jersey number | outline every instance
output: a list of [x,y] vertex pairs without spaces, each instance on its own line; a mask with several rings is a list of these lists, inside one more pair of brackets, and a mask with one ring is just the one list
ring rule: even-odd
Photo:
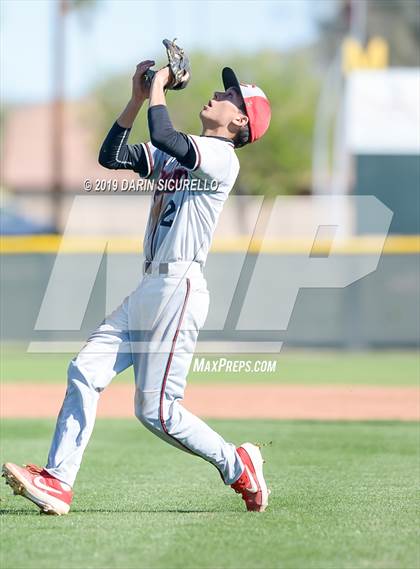
[[173,223],[174,219],[175,218],[169,219],[168,219],[171,215],[175,213],[176,209],[175,201],[171,200],[170,200],[162,216],[160,223],[160,225],[167,227],[171,227]]

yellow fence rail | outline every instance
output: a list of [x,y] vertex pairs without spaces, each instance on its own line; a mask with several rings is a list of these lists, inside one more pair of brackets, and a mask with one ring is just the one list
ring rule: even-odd
[[[21,254],[55,254],[59,253],[76,254],[103,253],[106,249],[108,253],[119,254],[134,254],[142,252],[142,237],[126,236],[108,236],[86,235],[73,236],[47,235],[27,235],[25,236],[5,236],[0,239],[0,253],[8,255]],[[234,237],[214,240],[211,251],[217,253],[255,253],[259,252],[267,254],[308,254],[309,250],[313,254],[330,253],[332,241],[314,241],[310,239],[300,239],[296,238],[284,239],[276,238],[254,239],[250,242],[248,237]],[[342,254],[374,254],[382,247],[383,239],[377,236],[359,236],[341,240],[334,244],[333,251]],[[413,235],[401,236],[393,235],[387,237],[383,246],[382,254],[415,254],[420,253],[420,235]]]

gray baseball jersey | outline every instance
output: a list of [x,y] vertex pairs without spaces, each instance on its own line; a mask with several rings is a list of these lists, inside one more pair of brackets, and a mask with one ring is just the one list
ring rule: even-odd
[[[236,180],[239,170],[239,162],[234,150],[234,145],[226,140],[212,137],[189,135],[196,151],[196,162],[191,170],[179,163],[176,159],[157,149],[149,142],[143,145],[148,161],[148,171],[145,177],[154,180],[156,188],[153,195],[144,242],[145,259],[158,262],[196,261],[204,265],[206,260],[215,228],[224,204]],[[172,180],[172,187],[176,187],[175,181],[181,189],[160,191],[158,184],[170,186],[168,180]]]

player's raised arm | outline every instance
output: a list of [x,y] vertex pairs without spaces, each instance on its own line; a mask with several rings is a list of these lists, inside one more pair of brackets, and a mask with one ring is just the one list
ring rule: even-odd
[[171,156],[175,157],[180,163],[188,168],[192,168],[196,162],[196,151],[189,137],[185,134],[174,129],[168,111],[166,104],[165,89],[171,81],[171,72],[169,67],[164,67],[155,74],[151,87],[149,101],[148,122],[150,135],[150,139],[154,147]]
[[150,87],[145,78],[145,72],[154,65],[154,61],[150,60],[146,60],[138,64],[134,75],[132,79],[132,95],[127,105],[119,117],[110,130],[101,147],[99,155],[99,163],[104,167],[110,169],[129,169],[138,172],[141,176],[146,177],[151,174],[151,161],[148,148],[145,144],[139,144],[129,145],[126,143],[132,126],[143,104],[149,96]]
[[143,103],[149,98],[150,92],[150,84],[146,79],[145,74],[148,69],[152,67],[155,63],[153,60],[145,60],[137,65],[135,72],[132,79],[132,96],[126,107],[117,120],[118,124],[122,127],[127,128],[131,128]]

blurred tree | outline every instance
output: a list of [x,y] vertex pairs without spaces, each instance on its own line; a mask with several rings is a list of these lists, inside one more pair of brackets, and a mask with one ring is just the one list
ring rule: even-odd
[[97,0],[67,0],[70,9],[74,9],[81,10],[86,9],[90,10],[95,7],[96,3],[97,5]]
[[327,63],[332,60],[343,38],[348,35],[352,27],[352,23],[362,11],[362,17],[359,23],[363,28],[360,39],[365,42],[374,36],[381,36],[388,42],[390,50],[390,66],[420,66],[420,0],[336,0],[328,3],[328,10],[319,8],[318,21],[320,32],[319,46],[324,59]]
[[420,66],[420,4],[419,0],[370,0],[368,4],[367,21],[367,29],[370,37],[377,35],[381,35],[388,41],[390,48],[390,64],[396,66]]
[[62,196],[64,187],[63,180],[64,149],[63,145],[64,127],[64,110],[66,65],[66,15],[71,11],[88,14],[96,4],[96,0],[58,0],[55,4],[55,8],[53,32],[53,52],[52,65],[53,91],[51,143],[51,197],[53,225],[58,233],[61,227],[62,207]]
[[[228,60],[221,60],[202,53],[194,53],[191,58],[193,77],[187,89],[181,92],[168,92],[167,99],[171,117],[176,128],[185,132],[201,134],[199,111],[217,89],[222,91],[221,70],[224,65],[231,66],[242,81],[256,83],[263,89],[271,101],[272,111],[271,126],[263,139],[238,151],[241,167],[241,174],[234,190],[239,193],[272,195],[281,194],[305,193],[309,190],[311,162],[312,136],[316,103],[319,87],[319,79],[315,73],[309,50],[285,55],[270,51],[266,51],[251,55],[232,54]],[[94,127],[98,146],[130,96],[131,78],[128,72],[124,77],[115,77],[98,86],[94,94],[97,110]],[[130,142],[148,139],[146,113],[143,108],[131,134]]]
[[0,133],[2,133],[2,136],[0,136],[0,147],[2,147],[3,141],[4,126],[6,121],[7,110],[6,105],[3,100],[0,103]]

